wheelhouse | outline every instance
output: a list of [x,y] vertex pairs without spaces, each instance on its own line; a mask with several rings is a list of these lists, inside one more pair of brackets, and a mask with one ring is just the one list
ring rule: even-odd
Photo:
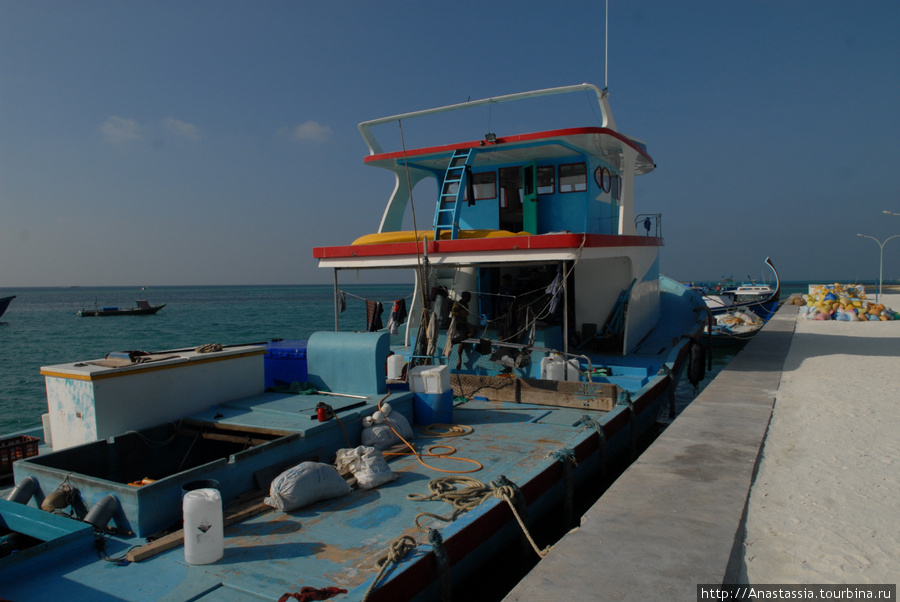
[[[637,234],[633,208],[633,177],[655,169],[644,143],[616,131],[604,92],[589,84],[502,97],[365,122],[359,125],[370,151],[366,164],[391,170],[396,181],[377,233],[361,237],[349,246],[314,248],[320,267],[334,267],[336,292],[340,269],[415,268],[417,281],[405,343],[414,346],[414,333],[422,323],[422,307],[430,307],[432,289],[445,288],[455,300],[464,289],[472,294],[470,313],[480,326],[473,337],[569,354],[595,350],[623,355],[633,352],[652,330],[659,318],[659,217],[651,216],[657,223],[656,236]],[[374,125],[484,104],[564,92],[595,92],[601,108],[603,124],[506,136],[489,134],[480,140],[384,153],[370,131]],[[402,230],[412,192],[422,181],[432,181],[438,194],[430,228]],[[524,312],[514,318],[512,328],[504,323],[509,289]]]

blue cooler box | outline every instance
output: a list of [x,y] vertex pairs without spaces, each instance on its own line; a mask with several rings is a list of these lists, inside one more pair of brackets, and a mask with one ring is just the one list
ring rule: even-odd
[[294,382],[308,382],[307,353],[307,340],[282,340],[269,342],[267,346],[267,351],[264,357],[265,388],[289,385]]
[[410,391],[414,393],[413,408],[414,424],[426,426],[430,424],[452,424],[453,402],[453,392],[450,383],[448,366],[443,365],[439,366],[416,366],[409,371],[408,377]]

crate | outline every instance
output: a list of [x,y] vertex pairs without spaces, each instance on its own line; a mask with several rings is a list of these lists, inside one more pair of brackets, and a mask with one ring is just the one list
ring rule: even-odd
[[268,388],[278,386],[290,385],[294,382],[308,382],[307,351],[307,340],[281,340],[268,343],[264,361],[265,387]]
[[23,435],[0,440],[0,475],[12,474],[13,470],[13,463],[18,460],[38,455],[39,451],[39,438]]

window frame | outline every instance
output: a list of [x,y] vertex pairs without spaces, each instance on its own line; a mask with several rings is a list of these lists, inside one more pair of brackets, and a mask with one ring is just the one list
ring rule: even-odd
[[[539,196],[546,195],[552,195],[556,193],[556,168],[552,165],[545,166],[537,166],[537,183],[538,181],[537,193]],[[551,178],[549,188],[550,188],[549,192],[544,190],[547,186],[541,187],[541,174],[549,171]]]
[[[498,175],[496,170],[492,170],[490,171],[484,171],[471,174],[472,180],[472,185],[474,197],[473,201],[495,200],[498,196]],[[477,176],[492,175],[492,195],[487,197],[479,195],[479,190],[487,185],[487,182],[479,183],[475,181]]]
[[[574,163],[560,164],[558,167],[559,171],[558,180],[559,184],[558,188],[560,194],[581,193],[588,191],[587,166],[586,162],[578,162]],[[581,174],[575,174],[580,175],[583,179],[580,183],[583,188],[579,189],[578,186],[579,183],[573,184],[571,190],[563,190],[563,177],[562,172],[565,167],[576,167],[580,166],[582,170]]]

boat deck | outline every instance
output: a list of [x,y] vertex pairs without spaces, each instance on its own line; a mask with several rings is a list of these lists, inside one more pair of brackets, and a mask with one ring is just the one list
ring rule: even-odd
[[[42,596],[97,600],[112,599],[275,599],[306,586],[321,588],[333,585],[350,591],[344,599],[361,599],[378,570],[376,560],[385,555],[391,542],[404,534],[415,537],[421,545],[404,560],[402,570],[388,573],[373,599],[409,599],[433,577],[434,562],[427,534],[416,529],[415,518],[421,511],[447,516],[453,509],[442,501],[409,501],[407,494],[428,495],[429,480],[478,467],[452,458],[466,458],[484,465],[482,469],[468,475],[485,484],[503,475],[521,487],[532,514],[563,499],[563,487],[558,483],[563,464],[553,455],[570,448],[582,463],[578,475],[598,465],[588,457],[596,447],[596,431],[577,424],[585,412],[579,410],[471,400],[454,408],[454,422],[472,427],[472,433],[454,438],[420,436],[415,443],[423,455],[434,445],[449,445],[457,450],[449,458],[424,457],[430,468],[411,455],[392,457],[390,465],[398,478],[373,490],[355,489],[350,494],[287,513],[269,510],[225,528],[225,557],[210,566],[187,565],[181,546],[139,562],[117,564],[99,560],[96,551],[65,554],[51,565],[32,563],[1,571],[0,583],[4,597],[17,600],[39,590]],[[506,503],[492,497],[451,524],[426,518],[425,525],[441,529],[454,570],[470,571],[476,569],[487,549],[499,547],[509,536],[515,539],[518,528]],[[286,396],[276,400],[270,397],[246,402],[244,409],[218,408],[222,420],[234,422],[240,413],[244,424],[255,424],[281,413],[298,414]],[[141,538],[110,537],[106,543],[106,554],[116,558],[145,543]],[[477,555],[467,556],[468,540],[484,538],[491,540]],[[16,511],[16,505],[3,501],[2,514]],[[425,600],[436,591],[433,583],[426,592]],[[609,445],[627,446],[620,438]]]

